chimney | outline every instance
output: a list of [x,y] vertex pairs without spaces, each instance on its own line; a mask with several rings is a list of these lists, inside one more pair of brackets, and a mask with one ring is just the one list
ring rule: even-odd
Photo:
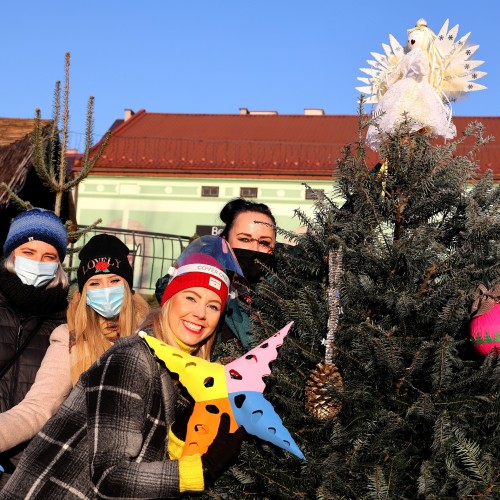
[[124,121],[128,121],[135,113],[133,110],[129,109],[125,109],[124,112]]
[[269,110],[263,110],[261,111],[258,110],[254,111],[250,111],[250,114],[253,115],[278,115],[278,113],[277,111]]
[[270,111],[265,110],[261,111],[252,111],[247,109],[249,108],[239,108],[239,114],[242,115],[279,115],[277,111],[268,110]]
[[304,111],[304,115],[311,116],[322,116],[325,114],[323,109],[319,108],[305,108]]

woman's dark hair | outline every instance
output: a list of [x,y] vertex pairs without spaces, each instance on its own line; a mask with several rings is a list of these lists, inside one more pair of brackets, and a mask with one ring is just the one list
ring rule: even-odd
[[270,218],[274,226],[276,226],[276,221],[271,211],[267,205],[263,203],[259,203],[241,198],[237,198],[228,202],[222,209],[219,216],[225,226],[221,234],[221,236],[227,239],[236,217],[238,214],[246,212],[255,212],[263,214]]

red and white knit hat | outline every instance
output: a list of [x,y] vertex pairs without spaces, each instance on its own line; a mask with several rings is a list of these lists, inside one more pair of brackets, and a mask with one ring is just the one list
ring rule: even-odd
[[172,277],[167,286],[163,294],[161,301],[161,306],[170,298],[177,293],[187,288],[196,287],[202,287],[213,291],[218,295],[222,302],[222,308],[224,308],[227,301],[229,291],[230,281],[217,260],[209,255],[200,253],[193,253],[185,258],[179,267],[171,269],[169,273]]

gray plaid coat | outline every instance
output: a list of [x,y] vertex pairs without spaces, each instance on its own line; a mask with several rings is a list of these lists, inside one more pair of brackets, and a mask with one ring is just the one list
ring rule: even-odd
[[95,363],[81,378],[60,410],[44,427],[27,448],[15,472],[0,495],[0,499],[81,499],[114,498],[153,499],[179,496],[178,462],[168,460],[166,449],[168,429],[173,420],[177,392],[166,369],[157,362],[142,339],[134,336],[120,340]]

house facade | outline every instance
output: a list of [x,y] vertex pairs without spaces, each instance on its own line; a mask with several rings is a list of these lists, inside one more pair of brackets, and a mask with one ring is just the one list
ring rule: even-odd
[[[79,185],[76,195],[77,219],[79,224],[90,224],[100,218],[102,226],[187,236],[209,234],[217,231],[221,224],[217,214],[228,200],[241,196],[269,205],[281,228],[292,231],[300,230],[301,224],[294,211],[298,208],[310,216],[316,196],[322,192],[334,198],[335,162],[341,155],[343,147],[358,140],[358,117],[353,115],[326,115],[320,110],[305,110],[304,115],[280,115],[274,112],[251,112],[242,108],[237,115],[217,115],[153,113],[142,110],[136,113],[126,110],[124,119],[116,121],[111,130],[113,135],[105,153],[96,164],[87,179]],[[480,170],[493,169],[496,180],[500,181],[500,155],[493,143],[482,149],[478,156]],[[454,121],[460,134],[471,121],[481,121],[490,135],[500,130],[500,117],[455,117]],[[368,150],[367,167],[374,166],[381,160],[376,153]]]
[[98,176],[93,174],[79,187],[77,217],[80,224],[90,224],[101,217],[103,226],[188,236],[207,234],[216,234],[222,223],[218,216],[225,203],[234,198],[241,196],[266,204],[270,207],[281,228],[293,231],[299,228],[300,222],[294,215],[294,210],[299,208],[310,214],[315,195],[301,183],[307,181],[311,188],[329,193],[332,189],[332,182],[316,180],[283,180],[225,178],[215,179],[204,177],[181,178],[128,176],[124,177]]

